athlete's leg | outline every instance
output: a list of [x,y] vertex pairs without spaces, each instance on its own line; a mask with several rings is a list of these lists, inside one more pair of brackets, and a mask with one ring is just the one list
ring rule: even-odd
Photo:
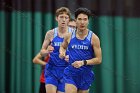
[[46,90],[46,93],[56,93],[57,89],[58,88],[54,85],[50,84],[46,84],[45,86]]
[[66,92],[57,91],[57,93],[64,93]]
[[65,87],[65,93],[77,93],[77,87],[76,86],[72,84],[67,84],[66,82]]
[[79,90],[78,93],[89,93],[89,90]]

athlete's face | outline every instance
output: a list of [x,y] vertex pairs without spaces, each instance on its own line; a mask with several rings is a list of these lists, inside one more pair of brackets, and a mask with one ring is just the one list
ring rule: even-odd
[[70,21],[68,24],[69,27],[76,28],[76,22],[74,21]]
[[56,17],[56,19],[58,23],[59,28],[60,27],[64,27],[68,26],[69,19],[70,19],[68,15],[65,13],[61,14]]
[[82,14],[82,13],[78,15],[76,19],[76,23],[77,29],[82,31],[86,30],[89,22],[88,16],[84,14]]

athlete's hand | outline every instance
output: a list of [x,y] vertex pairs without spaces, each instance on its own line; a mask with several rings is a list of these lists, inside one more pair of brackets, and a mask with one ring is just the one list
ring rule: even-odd
[[53,52],[54,48],[54,46],[53,48],[50,44],[47,49],[41,49],[40,54],[42,54],[40,55],[44,57]]
[[72,63],[72,66],[76,67],[74,68],[79,68],[84,65],[84,62],[82,61],[74,61],[76,62]]
[[69,62],[69,55],[66,55],[65,57],[65,61],[68,62]]
[[60,52],[59,57],[59,58],[64,59],[66,55],[65,54],[64,52]]
[[48,53],[52,53],[54,49],[54,47],[50,45],[49,45],[47,49]]

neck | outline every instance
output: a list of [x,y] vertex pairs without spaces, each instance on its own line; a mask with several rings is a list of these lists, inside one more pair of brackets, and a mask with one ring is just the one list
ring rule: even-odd
[[88,31],[87,29],[85,30],[77,30],[77,34],[80,36],[86,35]]
[[84,30],[77,30],[76,34],[77,32],[77,38],[82,39],[83,39],[87,36],[88,32],[88,29]]
[[59,33],[63,33],[67,32],[68,27],[63,27],[65,28],[58,27],[58,29]]
[[68,30],[68,27],[62,28],[58,27],[58,33],[59,37],[62,37],[62,39],[67,32]]

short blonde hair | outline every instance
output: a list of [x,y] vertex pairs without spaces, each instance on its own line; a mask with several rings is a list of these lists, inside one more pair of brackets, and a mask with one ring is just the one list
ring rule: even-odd
[[68,8],[64,7],[61,7],[56,10],[56,14],[57,18],[60,14],[66,13],[69,17],[70,19],[71,17],[70,18],[71,15],[70,10]]

